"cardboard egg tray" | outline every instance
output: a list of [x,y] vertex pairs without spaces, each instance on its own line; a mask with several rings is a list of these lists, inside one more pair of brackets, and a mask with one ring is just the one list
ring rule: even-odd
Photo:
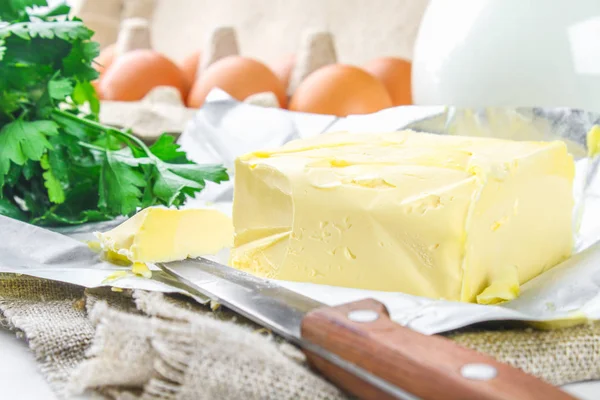
[[[100,121],[108,125],[128,129],[146,142],[152,142],[164,132],[177,137],[182,133],[188,122],[197,110],[186,107],[177,89],[170,87],[156,87],[140,101],[132,102],[101,100]],[[114,43],[116,56],[137,49],[153,49],[151,38],[152,20],[156,0],[81,0],[73,12],[85,22],[96,33],[93,39],[105,44]],[[306,30],[302,36],[291,72],[287,89],[288,96],[292,95],[302,80],[318,68],[337,62],[337,56],[333,36],[329,31]],[[206,37],[198,67],[198,74],[215,62],[225,57],[240,54],[239,45],[236,32],[232,27],[220,26],[213,29]],[[244,102],[267,107],[279,107],[274,93],[267,92],[256,94],[246,98]]]

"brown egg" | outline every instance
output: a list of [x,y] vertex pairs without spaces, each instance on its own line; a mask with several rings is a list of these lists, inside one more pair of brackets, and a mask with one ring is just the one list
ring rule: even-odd
[[99,85],[100,85],[100,81],[103,76],[106,69],[110,67],[114,61],[115,57],[115,43],[105,47],[95,59],[92,65],[99,73],[99,77],[95,80],[90,83],[95,87],[97,95],[99,99],[103,99],[103,97]]
[[295,54],[290,54],[286,56],[279,59],[271,65],[271,69],[280,80],[286,89],[289,85],[291,74],[295,65],[296,59]]
[[180,68],[184,74],[189,85],[191,87],[197,78],[196,74],[197,74],[198,67],[200,62],[201,52],[197,50],[188,55],[180,64]]
[[363,68],[382,82],[390,94],[394,106],[403,105],[408,105],[412,104],[411,78],[411,72],[412,66],[411,62],[403,59],[392,57],[380,57],[372,60]]
[[365,114],[375,112],[392,106],[392,101],[383,84],[362,69],[352,66],[340,64],[332,64],[321,68],[312,73],[299,85],[291,99],[289,109],[291,110],[312,113],[345,116],[353,114]]
[[286,95],[284,86],[274,73],[265,65],[255,60],[239,56],[228,56],[216,62],[208,67],[194,84],[190,92],[187,103],[189,107],[198,108],[202,106],[208,93],[215,88],[219,88],[223,90],[233,97],[241,101],[245,100],[248,96],[263,92],[273,92],[276,96],[281,107],[285,107],[287,103]]
[[184,100],[187,95],[187,84],[183,72],[170,60],[156,51],[150,50],[134,50],[119,56],[105,72],[100,82],[100,90],[105,100],[128,101],[139,101],[152,89],[158,86],[172,86],[179,90]]

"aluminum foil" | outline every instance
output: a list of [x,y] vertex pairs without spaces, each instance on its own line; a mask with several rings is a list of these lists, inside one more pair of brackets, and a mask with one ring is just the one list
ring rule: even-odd
[[[371,291],[283,281],[277,283],[327,304],[334,305],[367,297],[378,299],[386,305],[393,320],[426,334],[439,333],[485,321],[516,320],[543,323],[536,326],[549,328],[558,327],[600,319],[600,179],[597,174],[599,157],[589,157],[586,142],[587,133],[596,124],[600,124],[600,114],[571,109],[517,108],[470,109],[450,107],[425,107],[413,106],[388,109],[375,114],[343,118],[299,113],[244,104],[233,100],[223,92],[215,91],[204,106],[189,123],[179,142],[193,160],[204,163],[218,162],[227,165],[233,178],[233,164],[236,157],[251,151],[277,147],[293,139],[309,137],[332,131],[379,132],[407,129],[445,134],[497,137],[518,140],[564,140],[577,161],[574,195],[576,199],[575,217],[577,232],[574,254],[570,259],[523,285],[520,297],[512,301],[492,306],[435,300],[398,293]],[[159,271],[154,271],[152,280],[127,275],[118,279],[111,279],[115,272],[128,269],[104,262],[83,243],[96,230],[106,230],[121,221],[59,229],[51,231],[0,217],[0,272],[19,273],[91,287],[104,285],[170,292],[185,292],[185,288],[170,279]],[[211,184],[196,198],[188,202],[187,207],[210,205],[231,212],[232,182],[219,185]],[[226,252],[214,258],[222,262],[227,260]]]

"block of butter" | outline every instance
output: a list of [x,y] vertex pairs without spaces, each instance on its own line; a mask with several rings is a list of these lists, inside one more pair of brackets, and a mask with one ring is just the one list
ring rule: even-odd
[[488,304],[511,299],[518,295],[519,286],[570,256],[572,248],[572,225],[574,162],[563,142],[523,142],[484,138],[437,135],[404,131],[381,134],[330,133],[314,138],[291,142],[277,150],[251,153],[236,160],[233,219],[235,238],[230,260],[232,266],[267,278],[385,291],[395,291],[427,297]]
[[233,226],[230,218],[220,211],[213,209],[170,209],[158,207],[150,207],[141,211],[117,227],[105,233],[95,233],[103,250],[121,255],[135,263],[167,262],[206,255],[215,254],[225,247],[231,246],[233,238]]

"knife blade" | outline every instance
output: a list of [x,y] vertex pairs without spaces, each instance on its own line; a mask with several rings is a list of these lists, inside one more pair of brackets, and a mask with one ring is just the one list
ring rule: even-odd
[[404,400],[429,399],[527,400],[540,399],[558,400],[575,398],[559,389],[507,364],[500,363],[491,357],[463,347],[441,336],[427,336],[393,322],[383,304],[371,298],[334,307],[328,306],[266,280],[204,258],[165,263],[157,263],[158,267],[189,288],[192,293],[197,292],[210,298],[264,327],[269,329],[302,348],[311,366],[345,391],[364,399],[400,399]]

